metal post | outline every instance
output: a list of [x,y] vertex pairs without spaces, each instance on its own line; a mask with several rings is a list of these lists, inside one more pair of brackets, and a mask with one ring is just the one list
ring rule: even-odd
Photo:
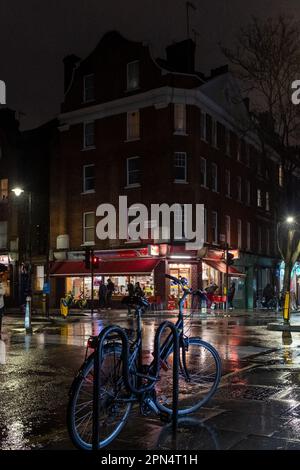
[[26,332],[27,333],[32,333],[31,318],[31,297],[29,296],[26,297],[25,315],[25,319],[24,324]]
[[228,293],[229,285],[228,266],[228,251],[229,247],[227,242],[226,245],[225,257],[226,263],[226,272],[225,277],[226,275],[225,284],[226,296],[226,300],[225,309],[227,315],[228,309]]
[[94,277],[94,251],[92,248],[91,253],[91,315],[95,314],[94,313]]

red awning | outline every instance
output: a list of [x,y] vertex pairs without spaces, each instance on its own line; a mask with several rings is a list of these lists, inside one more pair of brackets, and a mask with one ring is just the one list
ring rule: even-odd
[[[94,272],[95,275],[115,275],[138,274],[145,274],[149,275],[161,260],[148,258],[146,259],[125,260],[107,261],[101,261],[99,267]],[[85,268],[84,261],[66,261],[62,262],[55,262],[52,267],[50,273],[51,276],[77,276],[89,275],[92,273]]]
[[[202,260],[209,266],[220,272],[225,274],[226,272],[226,263],[222,261],[217,260],[215,261],[206,259]],[[243,277],[246,275],[243,273],[239,272],[236,268],[232,266],[228,266],[228,274],[233,277]]]

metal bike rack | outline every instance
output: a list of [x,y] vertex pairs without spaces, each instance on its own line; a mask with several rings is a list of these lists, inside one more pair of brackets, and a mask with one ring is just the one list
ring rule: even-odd
[[[92,450],[99,450],[99,445],[100,435],[99,430],[100,408],[100,401],[99,401],[101,382],[100,373],[100,365],[102,361],[103,353],[105,342],[111,334],[117,334],[122,344],[122,373],[125,386],[128,391],[136,395],[141,395],[153,389],[153,383],[137,388],[130,382],[129,363],[129,341],[126,332],[120,327],[115,325],[105,327],[98,336],[97,346],[95,350],[94,369],[93,400],[92,446]],[[173,322],[165,321],[157,329],[154,341],[154,354],[153,377],[158,378],[160,367],[160,342],[162,333],[169,328],[173,336],[173,399],[172,422],[173,431],[177,430],[178,414],[178,394],[179,372],[179,333]]]

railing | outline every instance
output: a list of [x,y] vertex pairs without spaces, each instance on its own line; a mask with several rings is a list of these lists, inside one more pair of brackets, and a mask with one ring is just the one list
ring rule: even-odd
[[153,375],[144,377],[149,379],[152,383],[137,388],[131,383],[130,376],[129,365],[129,341],[126,332],[120,327],[116,325],[108,326],[102,330],[98,337],[97,344],[95,351],[94,368],[93,401],[92,450],[99,450],[100,432],[99,426],[100,416],[100,400],[99,400],[101,385],[101,379],[100,368],[102,361],[105,343],[111,334],[117,334],[122,344],[122,374],[125,386],[128,391],[134,395],[139,396],[153,389],[158,378],[160,368],[161,338],[162,333],[169,327],[173,336],[173,393],[172,424],[174,433],[177,429],[178,415],[178,393],[179,371],[179,332],[173,323],[165,321],[157,329],[154,341],[154,352]]

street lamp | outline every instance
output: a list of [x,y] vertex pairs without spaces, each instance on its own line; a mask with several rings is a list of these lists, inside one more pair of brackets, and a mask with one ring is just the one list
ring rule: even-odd
[[295,218],[292,216],[288,216],[286,219],[286,223],[289,224],[293,224],[295,222]]
[[[32,195],[30,191],[26,191],[28,195],[28,230],[26,247],[28,247],[29,261],[29,287],[31,290],[31,285],[32,253],[31,230],[32,203]],[[25,328],[27,333],[32,333],[31,320],[31,294],[29,291],[26,297],[25,312]],[[20,197],[25,191],[23,188],[18,186],[12,189],[12,191],[15,195],[15,196]]]

